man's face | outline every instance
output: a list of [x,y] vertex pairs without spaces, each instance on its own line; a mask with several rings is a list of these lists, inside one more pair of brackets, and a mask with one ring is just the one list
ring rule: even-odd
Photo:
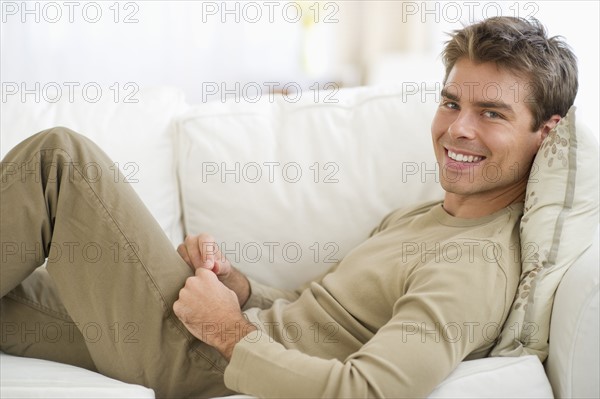
[[547,131],[543,128],[535,132],[530,131],[533,117],[526,103],[531,97],[531,86],[525,81],[491,63],[476,64],[465,58],[460,58],[452,69],[442,92],[441,101],[432,123],[432,137],[436,156],[440,169],[440,182],[447,193],[487,201],[505,196],[514,197],[524,192],[531,163]]

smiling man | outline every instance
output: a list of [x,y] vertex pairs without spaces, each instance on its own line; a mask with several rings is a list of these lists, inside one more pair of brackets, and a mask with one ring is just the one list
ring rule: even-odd
[[454,62],[446,78],[441,95],[442,101],[432,123],[432,133],[436,157],[441,169],[440,180],[445,192],[444,209],[454,216],[472,218],[487,215],[512,203],[523,201],[530,168],[537,150],[548,133],[560,120],[563,109],[555,109],[555,113],[538,125],[528,103],[534,100],[532,96],[534,84],[526,77],[519,77],[519,71],[510,70],[499,62],[461,56],[453,61],[449,57],[457,57],[451,46],[446,51],[447,63]]
[[[268,397],[419,397],[428,395],[462,360],[486,357],[500,332],[488,326],[501,326],[509,313],[521,270],[513,249],[519,247],[519,226],[529,169],[543,139],[572,105],[577,91],[576,59],[563,41],[547,37],[539,23],[500,16],[456,31],[443,52],[446,73],[440,104],[432,124],[433,145],[440,167],[440,181],[446,193],[442,202],[420,204],[390,213],[366,241],[354,249],[326,275],[291,293],[262,285],[242,275],[221,253],[210,235],[188,236],[175,252],[130,187],[106,179],[89,183],[80,172],[68,174],[60,165],[93,162],[108,171],[112,163],[91,141],[65,129],[52,129],[26,140],[10,152],[4,161],[20,165],[38,178],[24,179],[2,171],[2,243],[17,241],[29,248],[44,247],[44,257],[1,256],[2,322],[20,323],[70,321],[79,326],[92,322],[107,328],[134,320],[139,329],[137,346],[108,338],[90,344],[75,327],[63,332],[70,342],[24,342],[17,337],[3,336],[1,349],[9,353],[54,359],[90,368],[119,379],[152,387],[159,396],[180,397],[221,395],[233,391]],[[82,258],[49,260],[47,269],[37,269],[53,244],[84,240],[107,246],[136,244],[133,258],[99,265]],[[292,341],[276,326],[294,325],[303,330],[318,329],[319,334],[300,334]],[[406,243],[417,243],[427,251],[407,251]],[[492,246],[492,257],[484,250]]]

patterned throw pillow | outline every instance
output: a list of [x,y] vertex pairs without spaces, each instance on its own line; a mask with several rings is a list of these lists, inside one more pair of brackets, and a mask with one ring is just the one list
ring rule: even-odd
[[567,270],[590,244],[598,224],[599,194],[598,173],[598,144],[588,131],[579,126],[575,129],[575,106],[568,113],[550,133],[544,141],[535,158],[527,185],[524,213],[521,223],[521,254],[522,268],[521,279],[511,311],[500,335],[499,340],[491,356],[516,356],[535,354],[543,361],[547,356],[551,312],[555,293],[562,277]]

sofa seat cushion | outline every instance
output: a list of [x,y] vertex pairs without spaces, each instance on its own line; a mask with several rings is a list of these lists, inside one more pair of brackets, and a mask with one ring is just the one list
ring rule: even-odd
[[[154,391],[138,385],[127,384],[84,369],[45,360],[22,358],[0,353],[0,372],[2,376],[2,383],[0,387],[0,397],[5,398],[31,398],[35,397],[54,398],[154,398]],[[552,398],[552,391],[542,365],[536,356],[524,356],[516,358],[490,358],[467,361],[463,362],[430,394],[429,398],[505,398],[509,397],[530,398]],[[246,395],[234,395],[226,398],[233,399],[253,398]]]
[[[515,358],[487,358],[462,362],[429,396],[430,398],[553,398],[552,390],[541,363],[537,357],[531,355]],[[230,399],[252,399],[252,396],[244,395],[233,395],[225,398]]]
[[129,384],[106,377],[102,375],[85,369],[51,361],[13,356],[0,352],[0,374],[2,378],[0,385],[0,397],[5,398],[136,398],[155,398],[154,391],[139,385]]
[[487,358],[462,362],[428,397],[432,398],[553,398],[552,390],[541,363],[536,356],[530,355],[516,358]]

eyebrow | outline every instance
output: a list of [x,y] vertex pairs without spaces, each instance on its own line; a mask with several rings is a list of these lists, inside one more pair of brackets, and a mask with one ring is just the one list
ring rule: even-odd
[[[513,114],[515,113],[513,107],[501,101],[478,101],[473,103],[474,105],[481,108],[490,108],[499,109]],[[441,89],[441,96],[453,101],[459,102],[460,98],[456,95],[449,92],[445,89]]]

